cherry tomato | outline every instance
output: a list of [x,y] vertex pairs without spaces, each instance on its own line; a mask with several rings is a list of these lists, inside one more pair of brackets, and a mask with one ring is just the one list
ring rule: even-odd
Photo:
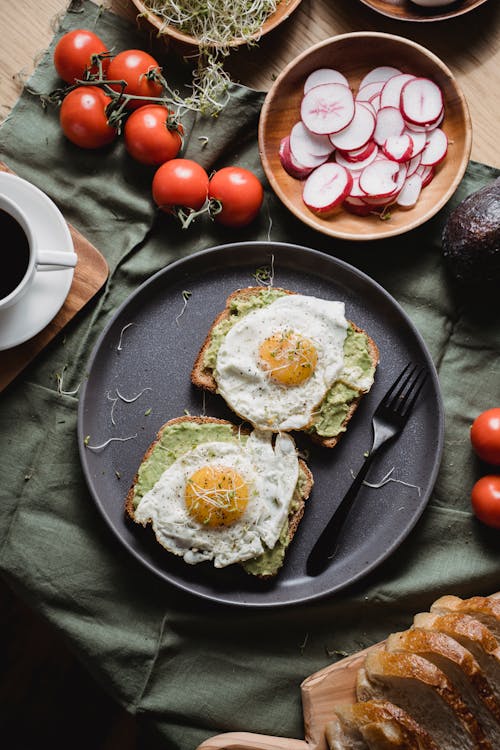
[[500,408],[491,408],[481,413],[473,422],[470,433],[471,442],[475,452],[485,462],[496,465],[500,465]]
[[[54,65],[59,76],[68,83],[73,83],[75,79],[82,79],[86,69],[90,67],[90,72],[94,74],[98,73],[98,65],[91,65],[91,56],[95,54],[108,53],[107,47],[95,33],[82,29],[77,29],[64,35],[57,44],[54,51]],[[103,72],[107,71],[109,64],[109,59],[105,57],[102,61]]]
[[172,113],[164,106],[154,105],[144,106],[131,113],[125,125],[124,134],[126,148],[132,157],[143,164],[158,165],[176,157],[182,145],[182,135],[183,130],[181,125],[169,127],[169,117]]
[[60,123],[65,136],[76,145],[88,149],[96,149],[111,143],[117,135],[117,131],[107,123],[106,106],[112,101],[99,87],[91,86],[81,86],[71,91],[63,100],[60,110]]
[[[147,74],[157,69],[161,70],[158,62],[149,54],[141,50],[132,49],[121,52],[111,60],[108,70],[108,79],[114,81],[126,81],[127,85],[123,92],[133,96],[154,97],[161,97],[163,89],[161,84],[148,78]],[[129,101],[127,108],[134,109],[152,103],[138,99]],[[117,91],[121,90],[119,84],[113,84],[112,88]]]
[[477,481],[472,490],[471,499],[474,512],[481,521],[489,526],[500,529],[500,476],[489,475],[483,477]]
[[263,188],[257,177],[249,170],[239,167],[225,167],[220,170],[211,178],[209,188],[209,198],[217,199],[222,205],[222,210],[214,215],[214,220],[223,225],[231,227],[241,227],[247,225],[257,216],[263,201]]
[[198,210],[203,206],[207,197],[209,181],[206,171],[198,164],[192,160],[180,158],[168,161],[158,168],[153,179],[152,189],[154,201],[160,208],[168,213],[175,207],[181,207]]

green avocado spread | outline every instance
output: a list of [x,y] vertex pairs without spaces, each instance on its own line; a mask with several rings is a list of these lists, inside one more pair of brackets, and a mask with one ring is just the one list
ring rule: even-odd
[[[138,471],[138,476],[134,489],[134,509],[138,506],[143,496],[156,484],[163,472],[181,456],[203,442],[246,442],[247,436],[243,434],[236,436],[230,425],[215,423],[199,423],[184,421],[166,427],[147,458],[143,462]],[[241,563],[245,570],[252,575],[267,576],[275,575],[283,563],[285,552],[289,542],[289,525],[287,519],[274,549],[268,549],[261,555],[251,560]],[[290,505],[289,516],[298,506],[306,478],[300,468],[298,482]]]
[[[349,323],[344,344],[344,368],[339,378],[330,388],[320,406],[313,425],[308,429],[323,437],[335,437],[346,429],[344,422],[353,401],[371,386],[375,370],[370,352],[368,338],[365,333],[357,331]],[[211,370],[215,369],[218,351],[224,337],[234,324],[245,315],[255,309],[265,307],[287,293],[282,290],[267,287],[249,297],[240,299],[236,297],[232,302],[229,316],[212,329],[211,339],[204,356],[204,367]]]

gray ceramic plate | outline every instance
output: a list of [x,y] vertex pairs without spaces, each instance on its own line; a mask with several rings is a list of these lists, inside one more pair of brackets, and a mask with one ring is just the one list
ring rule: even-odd
[[[106,523],[131,553],[151,571],[172,584],[201,597],[230,604],[253,606],[276,606],[303,602],[337,592],[375,568],[397,548],[416,524],[430,496],[439,467],[443,440],[443,411],[436,373],[424,342],[397,302],[375,282],[353,267],[319,251],[283,243],[251,242],[215,247],[171,264],[143,284],[115,313],[100,338],[89,361],[88,378],[80,397],[78,435],[81,459],[88,486]],[[269,266],[274,256],[274,284],[309,295],[345,301],[347,317],[369,332],[380,348],[380,363],[374,388],[363,400],[337,448],[330,451],[312,446],[300,435],[297,445],[309,448],[309,464],[316,482],[303,519],[278,576],[268,583],[247,575],[237,564],[217,571],[208,563],[190,566],[158,546],[150,528],[144,529],[124,519],[123,501],[146,449],[163,423],[186,412],[233,419],[219,396],[206,396],[190,384],[190,373],[196,355],[216,314],[224,307],[226,297],[237,288],[255,285],[254,274],[259,267]],[[305,560],[319,532],[348,487],[371,442],[371,415],[378,401],[404,365],[410,361],[428,366],[431,375],[403,435],[380,454],[368,477],[373,483],[394,465],[394,476],[421,489],[391,482],[382,489],[363,488],[352,512],[337,558],[325,572],[314,579],[305,574]],[[112,442],[99,453],[84,447],[85,436],[90,436],[89,445],[98,445],[112,437],[138,436],[126,442]],[[149,387],[134,403],[117,402],[111,419],[112,402],[107,397],[117,389],[128,399]],[[192,293],[184,309],[184,290]]]

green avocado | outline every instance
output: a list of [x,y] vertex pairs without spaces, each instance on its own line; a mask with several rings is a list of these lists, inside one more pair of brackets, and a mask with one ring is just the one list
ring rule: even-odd
[[[246,434],[235,435],[230,425],[215,423],[199,423],[185,421],[173,424],[165,428],[148,457],[140,466],[134,489],[133,506],[137,508],[142,498],[156,483],[167,468],[182,455],[204,442],[246,442],[247,438]],[[275,575],[283,563],[285,552],[289,542],[288,519],[273,550],[269,549],[257,558],[241,563],[245,570],[252,575],[267,576]],[[293,513],[300,499],[306,478],[301,468],[299,470],[299,479],[290,505],[289,514]]]
[[[309,430],[327,438],[335,437],[345,430],[344,422],[353,401],[360,397],[363,392],[369,389],[373,381],[375,369],[370,351],[368,338],[364,332],[356,331],[349,323],[344,344],[344,369],[339,378],[331,387],[320,406],[313,426]],[[218,350],[225,336],[235,323],[254,309],[265,307],[280,297],[285,296],[286,292],[272,288],[264,288],[253,296],[241,299],[235,298],[232,303],[229,316],[213,328],[210,343],[205,353],[203,363],[205,368],[214,370],[216,365]]]

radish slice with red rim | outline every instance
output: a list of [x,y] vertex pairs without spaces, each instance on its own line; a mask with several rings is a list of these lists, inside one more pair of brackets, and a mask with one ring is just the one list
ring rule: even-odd
[[378,82],[385,82],[396,75],[400,75],[401,71],[393,67],[389,66],[381,66],[371,70],[368,74],[367,73],[361,81],[359,87],[360,89],[369,83]]
[[425,78],[415,78],[404,85],[401,91],[400,105],[404,118],[411,123],[418,125],[428,125],[437,121],[441,115],[443,108],[443,97],[440,89],[432,80]]
[[420,164],[416,171],[416,173],[422,178],[422,187],[426,187],[432,180],[434,176],[434,166],[427,166]]
[[413,144],[413,148],[409,158],[410,160],[419,154],[421,154],[425,147],[427,142],[427,137],[426,133],[412,131],[406,128],[403,135],[406,134],[410,136],[412,140]]
[[448,140],[446,134],[441,129],[437,128],[429,133],[427,136],[427,143],[421,155],[421,164],[424,166],[433,166],[441,162],[445,158],[448,148]]
[[356,215],[363,216],[367,216],[372,212],[372,208],[364,201],[357,197],[348,196],[343,203],[343,207],[350,212]]
[[365,107],[355,102],[355,110],[353,118],[347,127],[337,133],[330,134],[329,139],[335,148],[349,151],[358,149],[364,147],[370,140],[374,132],[376,120],[374,115]]
[[323,157],[326,159],[332,152],[334,147],[327,135],[318,135],[310,132],[305,126],[301,120],[292,127],[290,134],[290,147],[292,152],[299,162],[307,163],[300,157],[303,152],[307,153],[314,157]]
[[332,210],[342,203],[344,199],[348,196],[351,188],[353,179],[350,173],[343,167],[338,164],[331,162],[323,165],[314,170],[305,182],[303,190],[303,200],[306,206],[315,212],[322,213]]
[[421,156],[422,155],[418,154],[416,156],[411,159],[408,163],[407,170],[407,176],[411,176],[412,174],[416,172],[417,168],[420,166]]
[[349,197],[356,198],[362,198],[366,195],[361,189],[359,185],[359,178],[360,172],[351,172],[351,177],[352,175],[353,180],[351,188],[349,192]]
[[280,162],[285,171],[292,177],[301,180],[305,179],[312,173],[312,168],[307,168],[294,160],[290,149],[290,136],[286,136],[280,141],[279,154]]
[[360,172],[368,166],[374,162],[377,157],[378,153],[378,148],[375,144],[375,147],[367,157],[360,161],[353,162],[346,159],[338,152],[335,153],[335,161],[340,165],[352,172]]
[[348,81],[344,75],[335,69],[327,68],[322,68],[314,71],[307,77],[304,86],[304,93],[306,93],[315,86],[327,83],[338,83],[349,86]]
[[384,85],[384,82],[373,82],[359,89],[356,97],[356,101],[369,101],[373,98],[379,95]]
[[301,108],[301,118],[306,127],[312,132],[318,134],[327,134],[337,132],[345,128],[354,117],[354,101],[351,90],[346,85],[335,83],[317,85],[309,90],[302,99]]
[[396,204],[402,208],[412,208],[417,202],[422,189],[422,178],[416,173],[406,179],[405,183],[396,200]]
[[440,116],[434,123],[425,126],[421,125],[417,125],[413,123],[406,121],[406,128],[412,132],[417,132],[426,134],[430,132],[436,128],[440,126],[443,121],[444,117],[444,107]]
[[411,156],[413,149],[413,139],[407,134],[403,134],[399,136],[391,136],[383,143],[382,148],[384,154],[390,159],[399,163],[407,161]]
[[405,124],[400,111],[394,107],[386,107],[380,109],[377,114],[377,118],[376,125],[373,137],[376,143],[381,146],[389,137],[402,135],[405,129]]
[[378,148],[374,141],[370,140],[366,145],[359,149],[348,151],[339,150],[338,152],[347,162],[354,163],[362,161],[366,159],[371,155],[374,150]]
[[381,198],[392,196],[397,191],[398,187],[397,181],[401,166],[397,163],[384,158],[376,161],[367,167],[361,172],[359,184],[361,189],[368,197]]
[[390,106],[399,108],[401,91],[405,84],[415,78],[415,76],[408,74],[401,74],[389,79],[385,84],[381,92],[381,107],[385,107]]

